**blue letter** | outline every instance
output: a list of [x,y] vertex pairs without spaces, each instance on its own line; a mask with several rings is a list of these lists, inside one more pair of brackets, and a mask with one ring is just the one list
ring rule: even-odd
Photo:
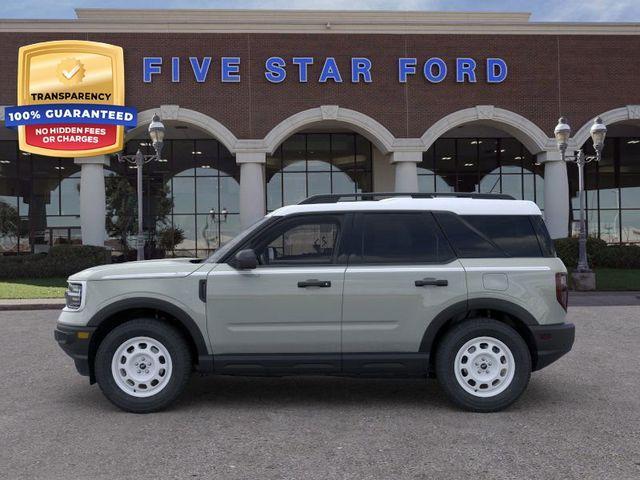
[[469,82],[474,83],[476,82],[476,77],[475,73],[476,63],[474,59],[468,58],[456,58],[456,82],[461,83],[465,83],[465,76],[468,76]]
[[180,82],[180,61],[179,57],[172,57],[172,83],[176,83]]
[[285,61],[280,57],[271,57],[266,60],[265,65],[266,70],[265,76],[268,81],[272,83],[280,83],[286,79]]
[[204,57],[203,60],[202,65],[199,64],[197,57],[191,57],[189,58],[195,78],[198,83],[202,83],[205,82],[210,67],[211,61],[211,57]]
[[321,72],[319,80],[320,83],[325,83],[328,79],[332,79],[337,83],[342,83],[342,79],[336,62],[334,57],[327,57]]
[[487,58],[487,83],[501,83],[506,79],[508,70],[507,64],[503,59],[499,58]]
[[306,83],[308,78],[307,71],[308,73],[308,65],[313,64],[313,57],[295,57],[292,59],[292,63],[299,66],[299,82]]
[[[446,64],[442,59],[437,57],[428,59],[424,66],[424,75],[427,80],[432,83],[438,83],[444,80],[447,74],[447,68]],[[434,65],[438,67],[438,73],[437,75],[433,73],[433,69]]]
[[161,74],[162,57],[143,57],[143,83],[151,83],[153,74]]
[[407,83],[407,75],[411,74],[412,75],[416,73],[416,68],[417,58],[399,58],[398,63],[399,61],[399,83]]
[[351,79],[352,83],[358,83],[360,80],[360,76],[364,77],[364,82],[368,83],[372,82],[371,72],[370,72],[372,64],[370,59],[362,57],[355,57],[351,59]]
[[240,57],[221,57],[221,77],[222,82],[227,83],[236,83],[240,82],[239,68],[240,62]]

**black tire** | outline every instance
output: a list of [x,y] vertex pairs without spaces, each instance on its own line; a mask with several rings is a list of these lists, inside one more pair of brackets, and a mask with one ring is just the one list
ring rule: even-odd
[[[494,412],[506,408],[518,399],[527,387],[531,372],[531,356],[527,345],[521,336],[511,327],[496,320],[480,318],[467,320],[454,326],[445,335],[438,347],[436,354],[436,373],[439,383],[452,402],[464,409],[477,412]],[[466,391],[459,382],[454,371],[456,356],[461,348],[469,341],[477,337],[492,337],[506,345],[511,352],[515,363],[514,376],[507,388],[491,397],[478,397]]]
[[[105,396],[115,405],[125,411],[136,413],[150,413],[166,408],[181,394],[188,382],[192,368],[192,361],[188,345],[182,334],[172,326],[161,321],[153,319],[134,319],[120,325],[107,334],[98,347],[95,359],[95,374],[97,382]],[[149,337],[158,341],[165,347],[170,356],[172,366],[170,376],[165,386],[158,393],[143,398],[137,397],[124,391],[116,382],[112,373],[112,359],[118,348],[126,341],[136,337]]]

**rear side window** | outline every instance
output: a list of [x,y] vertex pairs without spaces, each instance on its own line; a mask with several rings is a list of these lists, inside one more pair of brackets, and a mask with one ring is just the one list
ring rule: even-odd
[[431,214],[422,212],[418,213],[370,213],[362,214],[361,221],[361,262],[367,264],[383,264],[447,263],[455,258],[454,253]]
[[468,216],[461,216],[464,220],[491,240],[510,257],[541,257],[542,253],[537,236],[529,216],[523,215],[472,215]]
[[434,212],[435,216],[459,258],[497,258],[507,256],[504,251],[497,246],[491,239],[457,215],[449,212]]

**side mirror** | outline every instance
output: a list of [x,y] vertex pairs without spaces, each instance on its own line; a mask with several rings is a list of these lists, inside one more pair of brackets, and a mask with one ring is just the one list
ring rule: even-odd
[[244,270],[249,269],[255,269],[258,264],[257,257],[253,249],[246,249],[240,251],[236,253],[235,258],[234,267],[238,269]]

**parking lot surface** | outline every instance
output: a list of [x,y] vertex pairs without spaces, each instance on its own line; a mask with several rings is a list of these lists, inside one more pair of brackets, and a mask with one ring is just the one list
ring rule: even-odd
[[458,411],[446,401],[435,380],[378,380],[311,377],[275,378],[194,377],[182,398],[168,411],[145,416],[120,412],[105,399],[96,385],[92,386],[75,372],[72,361],[55,344],[52,334],[57,311],[0,312],[0,479],[82,479],[211,478],[228,479],[405,479],[482,478],[565,479],[569,478],[640,479],[640,306],[624,307],[572,307],[569,317],[576,325],[576,343],[571,354],[544,370],[534,373],[525,395],[507,411],[493,414],[475,414]]

